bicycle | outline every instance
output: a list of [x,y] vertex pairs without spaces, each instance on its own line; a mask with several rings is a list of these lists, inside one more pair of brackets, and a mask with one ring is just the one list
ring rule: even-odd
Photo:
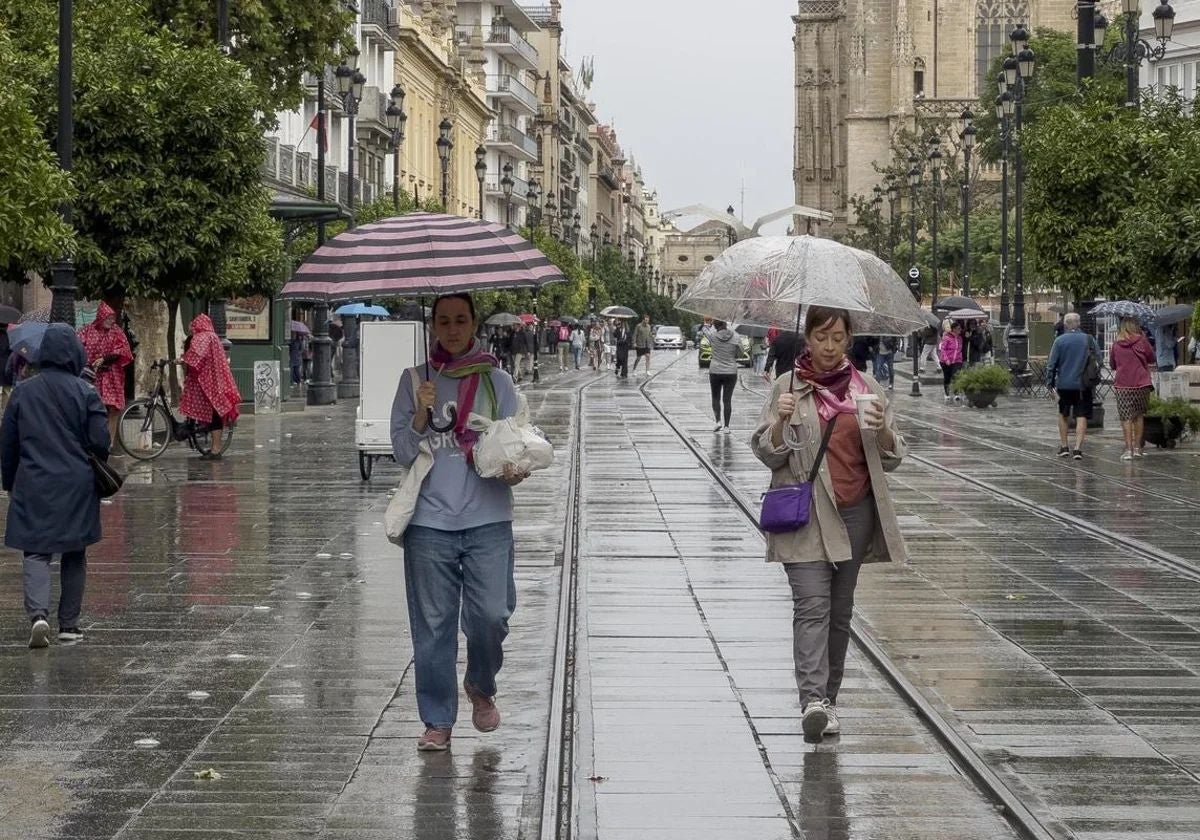
[[117,427],[118,441],[125,452],[139,460],[153,460],[163,454],[173,441],[186,441],[190,447],[206,457],[219,457],[229,448],[235,427],[223,427],[220,449],[213,450],[211,432],[217,430],[208,425],[196,425],[192,420],[179,420],[171,410],[164,385],[165,370],[173,361],[164,359],[155,362],[150,369],[158,374],[156,383],[149,396],[132,400],[120,414]]

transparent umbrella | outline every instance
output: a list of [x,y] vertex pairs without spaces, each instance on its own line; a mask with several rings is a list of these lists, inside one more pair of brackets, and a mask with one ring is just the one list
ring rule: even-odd
[[847,309],[851,315],[852,327],[857,334],[901,336],[924,328],[928,320],[901,278],[882,260],[871,254],[825,239],[810,236],[794,237],[773,236],[750,239],[731,246],[705,268],[676,304],[677,309],[734,323],[774,326],[796,323],[797,332],[805,311],[812,305]]

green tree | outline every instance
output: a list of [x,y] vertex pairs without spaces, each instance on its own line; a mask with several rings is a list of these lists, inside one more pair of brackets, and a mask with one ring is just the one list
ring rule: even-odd
[[[254,107],[271,121],[278,111],[295,107],[304,100],[304,73],[321,73],[325,67],[337,64],[346,50],[354,46],[348,35],[355,16],[351,5],[343,0],[228,0],[231,46],[230,57],[244,67],[258,94]],[[212,0],[147,0],[148,19],[153,25],[167,28],[189,46],[206,47],[214,44],[217,36],[217,3]]]
[[10,280],[24,281],[28,269],[44,271],[56,259],[73,248],[72,231],[58,216],[57,207],[71,195],[69,179],[58,168],[56,160],[28,103],[34,100],[34,90],[19,74],[19,67],[10,37],[0,24],[0,75],[8,81],[0,89],[0,124],[5,125],[5,140],[0,146],[0,276]]

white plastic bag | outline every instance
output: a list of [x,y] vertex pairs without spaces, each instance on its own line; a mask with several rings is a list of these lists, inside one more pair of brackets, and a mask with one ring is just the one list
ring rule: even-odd
[[520,470],[530,472],[548,468],[553,462],[553,447],[539,431],[530,424],[527,401],[523,394],[518,394],[518,412],[512,417],[496,421],[472,412],[468,424],[471,429],[479,431],[481,435],[473,450],[473,458],[476,471],[483,478],[494,478],[503,475],[506,465],[512,464]]
[[403,545],[403,536],[413,515],[424,480],[432,469],[434,458],[428,440],[423,440],[419,446],[417,458],[400,481],[389,502],[384,515],[384,525],[388,540],[397,545]]

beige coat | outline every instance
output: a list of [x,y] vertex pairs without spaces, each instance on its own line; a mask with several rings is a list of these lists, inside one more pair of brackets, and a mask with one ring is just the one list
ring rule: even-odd
[[[808,447],[792,451],[785,444],[777,450],[771,443],[771,427],[776,422],[778,397],[789,387],[791,376],[783,375],[778,378],[760,417],[760,423],[750,442],[755,455],[772,470],[771,488],[806,481],[820,446],[821,430],[812,386],[796,378],[797,406],[791,420],[798,441],[808,441]],[[767,535],[767,561],[789,563],[825,560],[836,563],[851,560],[851,548],[847,531],[837,508],[827,460],[824,460],[813,490],[812,518],[807,526],[795,532]],[[885,474],[898,466],[906,453],[906,444],[893,425],[893,414],[884,391],[872,377],[863,373],[863,378],[885,407],[886,424],[895,435],[895,449],[891,453],[880,449],[875,432],[861,431],[879,525],[864,562],[906,561],[907,556]],[[840,422],[857,422],[855,415],[846,415]]]

